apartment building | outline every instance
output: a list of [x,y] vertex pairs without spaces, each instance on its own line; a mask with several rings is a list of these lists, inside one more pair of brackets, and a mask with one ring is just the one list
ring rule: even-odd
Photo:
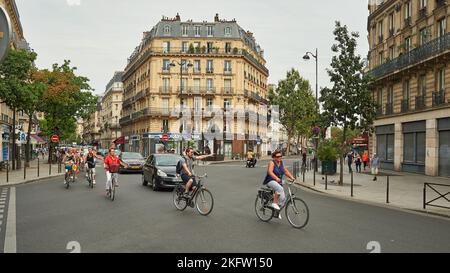
[[386,1],[369,1],[368,34],[370,49],[368,56],[371,76],[375,77],[375,85],[373,89],[373,96],[380,106],[375,124],[375,133],[370,142],[371,151],[377,153],[382,161],[383,168],[399,171],[413,172],[433,176],[450,176],[450,34],[448,28],[450,9],[448,1],[438,0],[388,0]]
[[103,148],[107,148],[116,140],[122,136],[121,131],[121,127],[119,121],[121,118],[122,111],[123,93],[123,85],[122,80],[123,72],[116,72],[106,87],[106,90],[103,96],[101,106],[102,104],[100,129],[101,137],[100,146]]

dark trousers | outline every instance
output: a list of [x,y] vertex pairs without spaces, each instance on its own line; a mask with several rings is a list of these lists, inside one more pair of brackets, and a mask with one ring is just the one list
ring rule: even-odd
[[348,164],[349,172],[350,174],[352,171],[352,167],[351,163]]

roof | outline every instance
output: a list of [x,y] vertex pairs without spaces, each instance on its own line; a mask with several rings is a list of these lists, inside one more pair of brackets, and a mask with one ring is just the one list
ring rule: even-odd
[[119,71],[115,72],[115,73],[113,77],[109,82],[106,87],[106,91],[108,91],[114,84],[114,83],[118,82],[122,82],[122,78],[124,73],[123,71]]

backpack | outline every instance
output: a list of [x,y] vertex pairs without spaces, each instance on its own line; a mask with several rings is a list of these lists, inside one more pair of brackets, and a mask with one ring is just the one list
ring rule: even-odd
[[181,174],[183,167],[183,161],[185,161],[185,157],[184,157],[178,161],[176,168],[176,172],[178,175],[182,175]]

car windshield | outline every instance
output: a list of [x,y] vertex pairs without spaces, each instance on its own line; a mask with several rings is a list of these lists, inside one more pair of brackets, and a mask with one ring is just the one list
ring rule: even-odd
[[141,154],[137,153],[135,153],[125,152],[121,154],[122,159],[135,159],[142,160],[144,159]]
[[156,166],[176,166],[179,161],[181,158],[181,156],[167,155],[158,155],[160,156],[156,156],[155,159]]

